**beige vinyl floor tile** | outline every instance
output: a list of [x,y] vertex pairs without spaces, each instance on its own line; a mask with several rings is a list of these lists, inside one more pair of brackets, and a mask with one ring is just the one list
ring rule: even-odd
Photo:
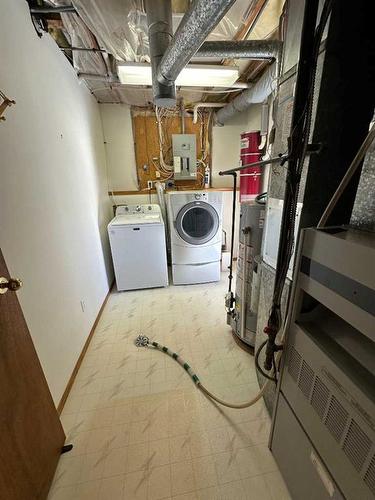
[[220,283],[126,292],[112,292],[105,307],[62,413],[62,422],[69,442],[74,445],[72,452],[61,456],[48,500],[259,500],[290,500],[289,494],[267,445],[270,419],[262,401],[247,409],[237,410],[216,406],[198,391],[185,371],[173,360],[159,351],[136,347],[133,342],[138,334],[143,333],[181,355],[193,368],[207,387],[223,398],[236,402],[251,398],[259,390],[253,358],[235,343],[226,322],[224,303],[227,281],[224,274]]

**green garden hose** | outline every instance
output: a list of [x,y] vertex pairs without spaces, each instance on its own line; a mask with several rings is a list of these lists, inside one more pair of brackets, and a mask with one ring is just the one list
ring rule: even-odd
[[219,398],[206,389],[201,382],[188,363],[183,360],[178,354],[170,350],[169,348],[149,339],[147,336],[139,335],[134,342],[137,347],[144,347],[153,348],[167,354],[181,365],[189,375],[192,380],[197,387],[199,389],[208,397],[220,404],[227,407],[235,409],[243,409],[251,406],[261,399],[271,382],[271,380],[267,380],[256,396],[249,401],[243,403],[235,404],[229,403]]

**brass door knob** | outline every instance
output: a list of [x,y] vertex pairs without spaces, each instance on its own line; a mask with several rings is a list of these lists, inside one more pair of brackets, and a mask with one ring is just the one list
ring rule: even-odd
[[22,280],[18,279],[10,278],[8,281],[8,279],[4,277],[0,277],[0,294],[5,294],[8,290],[11,291],[15,292],[21,288],[23,284]]

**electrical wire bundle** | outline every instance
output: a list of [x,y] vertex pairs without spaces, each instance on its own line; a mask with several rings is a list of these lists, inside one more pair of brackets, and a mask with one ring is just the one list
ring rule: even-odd
[[[167,163],[167,158],[170,152],[171,148],[170,142],[166,136],[165,129],[170,131],[170,120],[174,118],[178,113],[176,110],[167,108],[161,108],[156,106],[155,111],[158,133],[159,154],[158,163],[157,165],[154,157],[152,161],[155,167],[161,173],[161,180],[167,180],[173,177],[174,171],[173,165]],[[207,165],[207,159],[210,152],[210,143],[209,136],[210,124],[212,120],[212,113],[209,114],[206,120],[203,113],[198,112],[201,124],[200,132],[201,142],[202,158],[197,160],[198,164],[202,167],[204,172]],[[201,171],[197,170],[197,174],[201,176],[201,185],[204,186],[204,175]]]
[[[288,141],[288,165],[283,213],[273,295],[271,308],[267,324],[263,331],[268,335],[268,340],[261,345],[256,354],[257,359],[262,349],[266,346],[266,355],[264,365],[265,371],[270,371],[275,365],[275,352],[282,350],[282,345],[276,345],[276,337],[282,325],[281,302],[283,290],[291,257],[293,252],[296,211],[300,182],[308,145],[311,124],[315,79],[318,58],[322,36],[332,8],[332,0],[326,0],[323,7],[319,23],[315,31],[311,55],[305,60],[300,62],[301,71],[308,72],[304,74],[307,85],[306,101],[301,114],[296,120]],[[261,370],[258,362],[258,368],[265,377],[265,372]]]
[[176,113],[168,108],[162,108],[155,106],[155,113],[156,117],[158,132],[159,154],[159,165],[154,165],[160,172],[164,181],[172,177],[174,172],[173,165],[167,164],[164,158],[167,152],[166,149],[166,142],[164,133],[163,128],[163,119],[169,118]]
[[[209,135],[211,120],[212,122],[213,113],[209,111],[207,116],[207,113],[203,113],[198,110],[198,116],[200,120],[201,124],[200,134],[201,142],[202,158],[197,160],[197,163],[201,165],[203,169],[203,172],[205,172],[207,166],[207,162],[210,151],[210,146]],[[202,187],[204,187],[205,181],[205,174],[197,170],[197,174],[199,174],[202,178]],[[205,115],[207,118],[205,122]]]

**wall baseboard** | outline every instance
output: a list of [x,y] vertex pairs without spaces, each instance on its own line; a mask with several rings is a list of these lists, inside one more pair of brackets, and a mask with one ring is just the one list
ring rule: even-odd
[[70,377],[68,383],[64,392],[57,407],[57,411],[60,416],[61,414],[74,382],[81,365],[90,343],[96,328],[109,297],[114,285],[113,281],[109,289],[107,294],[102,304],[95,320],[85,343],[77,361]]

